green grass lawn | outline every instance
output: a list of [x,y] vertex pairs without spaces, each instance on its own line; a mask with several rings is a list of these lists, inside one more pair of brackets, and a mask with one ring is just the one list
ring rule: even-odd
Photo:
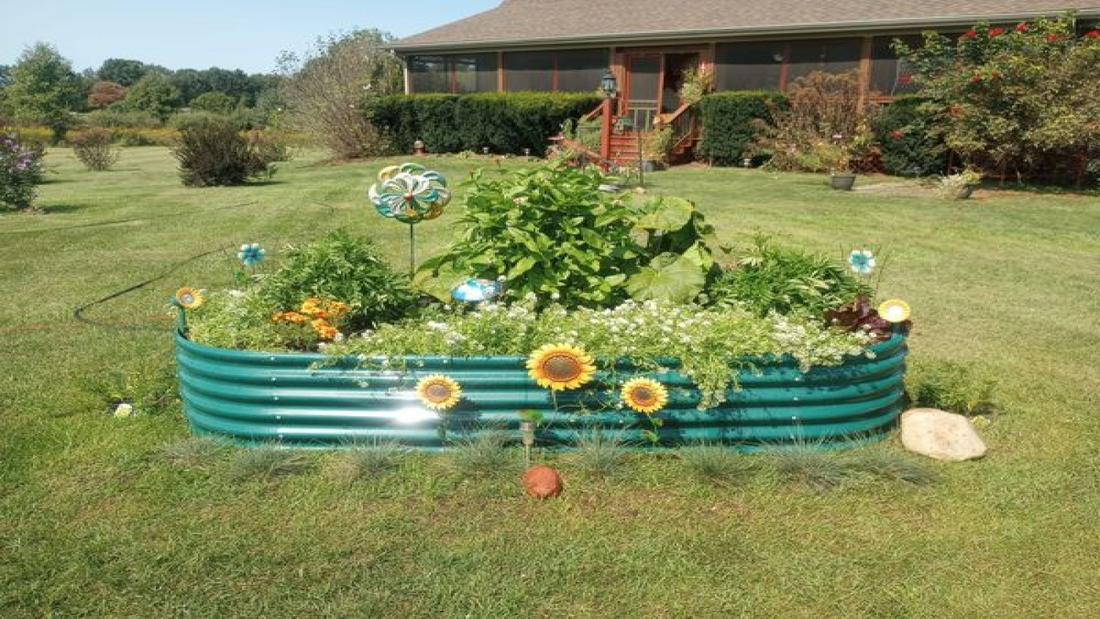
[[[967,203],[882,191],[834,192],[820,176],[687,167],[648,176],[651,191],[695,199],[728,242],[747,242],[756,230],[842,258],[854,246],[871,245],[888,257],[879,295],[902,297],[913,306],[913,363],[954,359],[997,381],[1002,414],[983,432],[991,451],[981,462],[933,465],[943,477],[930,487],[859,479],[827,493],[758,477],[742,485],[724,486],[695,481],[673,455],[634,455],[614,478],[594,479],[563,461],[567,490],[561,500],[539,503],[522,498],[511,469],[479,479],[457,475],[440,456],[414,455],[396,473],[352,483],[335,474],[338,454],[309,453],[310,471],[267,481],[233,481],[230,455],[206,464],[181,465],[164,458],[162,449],[188,435],[178,404],[162,414],[114,419],[103,381],[155,382],[172,364],[166,299],[181,285],[215,288],[230,283],[234,245],[260,241],[277,261],[281,248],[341,226],[375,237],[396,266],[407,260],[406,228],[377,216],[364,197],[376,171],[391,160],[330,166],[309,155],[283,165],[271,181],[241,188],[182,188],[166,149],[133,148],[110,173],[86,172],[66,150],[51,150],[40,203],[45,215],[0,213],[0,616],[434,616],[1089,617],[1100,613],[1100,197],[983,190]],[[186,264],[143,289],[88,309],[95,326],[73,321],[72,309],[156,276],[191,257],[221,248],[226,250]],[[422,257],[448,242],[460,200],[445,215],[417,228]],[[492,160],[445,158],[430,163],[456,180]]]

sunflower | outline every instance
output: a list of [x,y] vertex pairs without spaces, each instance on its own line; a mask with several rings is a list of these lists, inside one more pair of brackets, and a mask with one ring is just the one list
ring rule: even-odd
[[557,391],[577,388],[591,381],[596,369],[592,357],[580,348],[565,344],[548,344],[530,354],[526,365],[530,375],[542,387]]
[[885,320],[892,323],[899,323],[903,322],[909,318],[911,313],[910,306],[904,301],[897,299],[892,299],[883,302],[878,308],[879,315]]
[[627,406],[636,411],[647,414],[652,414],[664,408],[668,401],[668,391],[661,383],[649,378],[633,378],[624,384],[621,391],[622,400]]
[[200,290],[189,287],[181,287],[175,294],[175,302],[181,307],[185,309],[193,309],[202,305],[204,300],[202,292]]
[[426,407],[435,410],[443,411],[454,407],[462,397],[462,389],[458,382],[447,376],[439,374],[434,374],[421,379],[416,386],[416,393]]

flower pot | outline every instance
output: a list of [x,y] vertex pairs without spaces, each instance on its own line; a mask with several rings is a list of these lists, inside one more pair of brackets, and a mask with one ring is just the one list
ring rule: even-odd
[[849,191],[853,188],[856,178],[855,174],[835,174],[831,176],[831,185],[833,189],[838,190]]
[[[555,397],[529,377],[524,357],[407,357],[375,369],[361,368],[357,360],[329,357],[314,353],[270,353],[224,349],[198,344],[177,332],[176,357],[185,415],[195,433],[226,437],[244,444],[260,445],[272,442],[289,445],[341,447],[357,440],[396,440],[408,446],[436,449],[449,445],[448,437],[473,436],[492,428],[505,428],[516,443],[522,442],[524,419],[519,411],[532,410],[541,413],[537,440],[542,444],[571,445],[587,430],[597,428],[618,433],[636,444],[647,443],[643,430],[651,426],[642,413],[621,410],[601,399],[600,393],[615,389],[614,381],[597,378],[592,388],[561,392]],[[759,357],[736,377],[739,387],[726,392],[727,402],[700,411],[701,395],[691,379],[678,371],[679,363],[669,358],[665,371],[655,376],[672,393],[667,406],[652,415],[662,421],[657,433],[661,445],[670,446],[705,441],[724,443],[741,450],[752,450],[768,444],[795,440],[823,446],[844,446],[889,434],[903,406],[906,337],[898,334],[871,347],[874,357],[850,356],[839,366],[800,371],[796,359]],[[440,373],[460,383],[464,395],[455,407],[440,414],[425,407],[414,392],[418,379]],[[624,361],[616,363],[611,374],[637,370]],[[592,412],[578,415],[582,407]]]

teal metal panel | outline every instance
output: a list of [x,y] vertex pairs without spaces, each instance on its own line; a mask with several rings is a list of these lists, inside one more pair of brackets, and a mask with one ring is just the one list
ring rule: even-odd
[[[586,389],[557,394],[558,411],[548,391],[537,386],[527,374],[524,357],[410,357],[393,362],[389,371],[372,371],[358,361],[303,353],[266,353],[215,348],[198,344],[177,333],[177,364],[185,413],[195,433],[226,436],[244,443],[279,442],[291,445],[336,446],[363,439],[392,439],[417,447],[441,447],[449,437],[467,436],[493,428],[511,432],[519,440],[520,409],[539,409],[546,417],[538,432],[539,443],[569,445],[580,431],[596,428],[620,430],[626,439],[643,442],[643,431],[652,428],[644,415],[611,406],[608,394],[616,387],[602,371]],[[793,358],[763,358],[751,360],[753,368],[739,373],[738,388],[727,393],[728,401],[718,407],[699,410],[701,397],[690,380],[677,372],[675,359],[667,360],[668,371],[653,376],[670,387],[668,407],[654,415],[664,421],[658,432],[662,446],[698,441],[724,442],[748,450],[765,443],[804,441],[831,445],[880,436],[894,426],[902,405],[906,347],[905,337],[898,334],[872,347],[874,358],[854,357],[839,366],[800,372]],[[422,405],[413,390],[419,378],[436,373],[446,374],[462,384],[464,399],[453,409],[439,416]],[[630,370],[629,360],[618,361],[615,371]]]

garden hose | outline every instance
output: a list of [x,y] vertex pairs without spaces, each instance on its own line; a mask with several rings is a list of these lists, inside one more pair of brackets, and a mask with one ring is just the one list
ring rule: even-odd
[[99,327],[126,330],[162,330],[162,327],[139,324],[126,324],[106,323],[95,321],[84,315],[85,310],[143,288],[166,277],[183,266],[212,254],[225,251],[226,247],[220,247],[190,257],[173,265],[163,272],[154,277],[123,289],[74,309],[73,316],[78,322]]

